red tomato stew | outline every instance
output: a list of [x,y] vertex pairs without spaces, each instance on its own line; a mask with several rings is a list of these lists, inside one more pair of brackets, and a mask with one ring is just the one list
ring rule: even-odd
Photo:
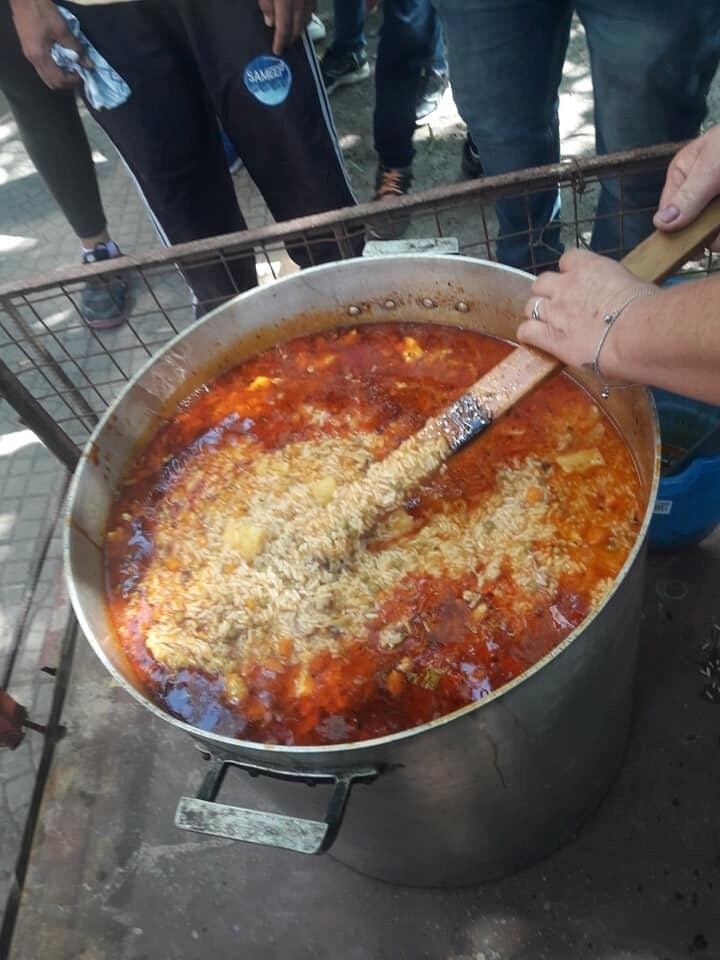
[[635,541],[644,511],[638,476],[627,445],[598,405],[565,373],[553,377],[384,514],[337,562],[316,561],[302,552],[304,533],[314,515],[332,520],[347,483],[359,478],[510,351],[506,343],[471,331],[437,325],[387,323],[340,330],[299,338],[256,355],[195,392],[154,436],[128,471],[111,513],[106,538],[107,598],[116,632],[149,696],[173,715],[201,729],[243,739],[291,745],[343,743],[406,730],[481,699],[527,670],[566,637],[605,597]]

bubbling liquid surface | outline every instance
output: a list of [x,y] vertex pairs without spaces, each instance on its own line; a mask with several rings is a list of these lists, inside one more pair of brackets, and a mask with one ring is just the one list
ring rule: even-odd
[[148,443],[127,474],[109,520],[105,552],[109,609],[119,638],[150,697],[175,716],[198,728],[242,739],[293,745],[341,743],[368,739],[411,728],[479,700],[527,670],[565,638],[603,600],[635,541],[643,513],[639,479],[627,445],[595,402],[565,373],[553,377],[433,474],[378,523],[339,570],[314,572],[293,591],[278,585],[261,567],[281,530],[311,502],[330,511],[343,486],[389,452],[506,355],[511,347],[494,338],[454,327],[420,324],[377,324],[302,337],[251,358],[194,393]]

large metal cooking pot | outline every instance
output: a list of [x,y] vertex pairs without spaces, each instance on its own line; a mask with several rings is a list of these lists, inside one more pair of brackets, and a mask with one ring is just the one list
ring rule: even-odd
[[[296,815],[287,817],[215,804],[209,786],[199,798],[182,799],[177,822],[187,828],[314,853],[333,845],[333,856],[363,872],[393,882],[416,885],[462,885],[497,877],[546,855],[571,835],[601,800],[621,762],[629,723],[644,564],[644,544],[659,476],[659,439],[654,407],[645,389],[615,390],[605,402],[591,376],[581,379],[619,427],[635,456],[647,508],[637,541],[604,605],[536,666],[493,695],[428,724],[392,736],[348,745],[289,747],[239,741],[188,726],[155,706],[140,686],[114,636],[104,600],[102,542],[113,494],[138,445],[168,412],[198,384],[263,348],[308,331],[395,319],[462,325],[512,340],[533,278],[516,270],[468,258],[407,256],[349,261],[310,269],[266,288],[244,294],[191,327],[151,360],[115,401],[89,441],[72,483],[66,541],[67,572],[73,605],[87,638],[112,675],[148,710],[202,742],[213,756],[216,774],[226,761],[256,771],[335,786],[324,823],[301,818],[307,787],[284,788]],[[475,442],[492,443],[491,433]]]

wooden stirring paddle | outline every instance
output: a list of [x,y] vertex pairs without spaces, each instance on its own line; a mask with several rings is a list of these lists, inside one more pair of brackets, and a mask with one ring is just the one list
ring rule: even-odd
[[[446,433],[451,453],[485,429],[488,424],[503,414],[552,373],[561,367],[560,361],[534,348],[521,345],[474,384],[437,419]],[[720,230],[720,197],[713,201],[693,223],[672,234],[656,231],[642,242],[623,259],[622,264],[640,279],[649,283],[660,283],[686,262],[691,253]]]
[[[437,416],[429,419],[419,431],[405,440],[384,459],[373,463],[362,477],[338,488],[329,505],[305,515],[289,525],[281,539],[312,562],[324,564],[337,562],[352,551],[352,546],[373,528],[380,515],[398,506],[421,481],[470,440],[476,437],[562,365],[558,360],[534,348],[519,346]],[[671,234],[654,233],[624,258],[623,264],[640,279],[653,283],[663,280],[686,261],[692,252],[720,230],[720,201],[719,197],[689,226]]]

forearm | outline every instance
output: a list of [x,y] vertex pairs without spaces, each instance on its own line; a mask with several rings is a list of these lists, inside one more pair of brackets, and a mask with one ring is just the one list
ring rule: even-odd
[[685,282],[662,290],[655,296],[637,300],[617,322],[608,337],[601,356],[601,367],[607,378],[648,384],[720,405],[720,276],[707,279]]

